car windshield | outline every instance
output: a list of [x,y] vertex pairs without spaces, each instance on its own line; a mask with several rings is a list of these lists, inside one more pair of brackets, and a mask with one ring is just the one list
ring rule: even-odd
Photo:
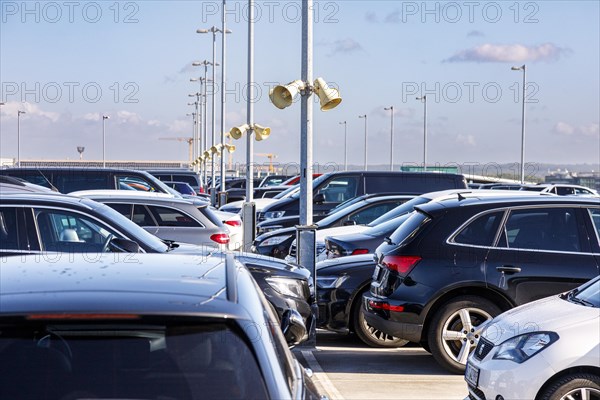
[[128,319],[127,315],[116,321],[104,320],[91,323],[85,320],[70,321],[53,318],[52,323],[15,323],[0,319],[0,356],[3,362],[0,368],[0,395],[4,399],[202,399],[207,398],[240,399],[269,397],[260,367],[253,352],[251,342],[240,329],[232,324],[182,319],[171,316],[162,317]]
[[[356,210],[361,208],[365,205],[361,198],[355,198],[340,204],[341,205],[345,204],[345,206],[340,208],[339,206],[335,208],[330,212],[329,211],[328,216],[319,221],[317,224],[320,228],[326,227],[336,222],[342,218],[350,214]],[[334,212],[332,211],[337,210]]]
[[600,278],[596,278],[595,281],[590,282],[587,286],[585,286],[581,289],[573,291],[571,295],[568,298],[569,300],[589,306],[597,308],[600,308]]
[[367,225],[367,226],[374,227],[378,225],[391,220],[402,215],[404,215],[413,211],[415,206],[429,202],[432,199],[422,196],[418,196],[404,203],[384,214]]
[[400,216],[394,218],[386,222],[381,223],[364,231],[363,234],[372,236],[376,237],[384,235],[386,236],[390,234],[401,225],[404,221],[408,219],[412,212],[411,213],[407,213]]
[[[321,183],[330,177],[330,174],[324,174],[313,180],[313,189],[314,189],[320,185]],[[299,198],[300,194],[299,191],[291,196],[293,198]]]
[[362,196],[357,197],[351,198],[345,201],[344,201],[336,206],[328,212],[328,215],[332,215],[345,208],[363,200],[365,198]]
[[97,212],[116,224],[126,234],[131,234],[135,236],[129,238],[138,242],[142,241],[144,245],[153,249],[154,251],[162,253],[168,251],[170,247],[157,237],[151,234],[121,214],[110,207],[100,203],[87,199],[81,199],[82,203],[86,204],[91,207]]
[[299,185],[294,185],[273,197],[275,199],[279,199],[286,198],[299,191]]

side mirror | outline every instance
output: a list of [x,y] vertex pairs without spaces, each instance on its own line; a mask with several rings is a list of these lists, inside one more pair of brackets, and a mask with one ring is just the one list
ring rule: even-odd
[[136,253],[140,252],[140,247],[138,243],[127,239],[118,238],[114,238],[109,241],[108,247],[111,252],[120,253]]
[[320,204],[325,203],[326,199],[324,194],[323,193],[319,193],[315,195],[313,200],[315,204]]
[[285,338],[289,346],[294,346],[306,340],[308,337],[307,329],[299,312],[295,310],[289,309],[283,313],[281,324],[281,328]]
[[348,220],[343,223],[344,226],[352,226],[356,225],[356,221],[352,220]]

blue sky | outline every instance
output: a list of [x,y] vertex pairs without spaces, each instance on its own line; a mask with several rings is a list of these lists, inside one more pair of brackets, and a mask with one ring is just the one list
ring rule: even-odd
[[[389,163],[390,113],[382,108],[395,106],[395,136],[394,157],[396,163],[421,163],[423,143],[423,105],[414,98],[425,93],[428,98],[428,162],[433,163],[507,163],[519,161],[521,133],[521,71],[511,71],[511,66],[526,64],[528,84],[526,162],[600,163],[599,1],[480,2],[344,1],[315,1],[314,50],[314,73],[339,88],[343,101],[334,111],[322,112],[315,106],[314,131],[314,159],[321,164],[343,162],[343,127],[338,123],[347,120],[350,164],[363,164],[364,121],[357,115],[368,114],[369,163]],[[21,159],[36,158],[56,159],[77,158],[76,146],[85,145],[85,159],[101,159],[102,114],[110,115],[107,125],[107,159],[164,160],[187,159],[187,143],[158,140],[162,137],[191,137],[192,129],[188,94],[198,90],[198,84],[189,82],[189,78],[204,75],[201,68],[191,66],[192,61],[212,60],[212,35],[195,34],[196,29],[221,25],[221,1],[181,1],[17,2],[1,0],[0,50],[1,112],[0,157],[16,157],[17,110],[28,112],[21,116]],[[276,82],[285,83],[300,78],[301,33],[300,2],[256,1],[259,12],[255,35],[255,80],[262,89],[255,107],[255,122],[272,128],[271,138],[255,145],[255,152],[277,154],[277,162],[299,162],[300,104],[279,111],[269,101],[268,88]],[[246,111],[243,88],[246,84],[247,31],[246,2],[228,2],[227,71],[227,128],[245,123]],[[235,162],[245,159],[245,140],[236,142]],[[220,36],[216,58],[220,61]]]

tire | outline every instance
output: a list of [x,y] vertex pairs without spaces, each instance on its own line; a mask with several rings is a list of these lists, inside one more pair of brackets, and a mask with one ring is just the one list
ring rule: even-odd
[[443,367],[452,373],[463,374],[468,356],[475,348],[479,340],[479,333],[476,328],[482,323],[496,316],[501,313],[500,308],[490,301],[484,298],[475,296],[462,296],[445,303],[434,315],[428,329],[428,343],[434,359]]
[[560,378],[546,387],[539,398],[541,400],[579,400],[583,399],[596,400],[600,399],[600,376],[587,373],[575,373]]
[[367,323],[364,317],[364,313],[361,300],[365,291],[358,295],[354,305],[352,314],[354,330],[361,341],[371,347],[382,348],[390,348],[401,347],[407,344],[408,341],[391,336],[376,329]]

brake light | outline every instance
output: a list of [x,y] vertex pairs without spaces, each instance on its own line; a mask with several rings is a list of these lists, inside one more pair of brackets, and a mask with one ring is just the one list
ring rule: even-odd
[[369,254],[369,250],[367,249],[356,249],[350,254],[353,255],[358,255],[365,254]]
[[374,309],[379,309],[389,311],[403,312],[404,310],[404,306],[400,306],[390,305],[389,303],[385,302],[378,302],[373,300],[369,300],[369,306]]
[[232,219],[234,220],[230,220],[224,221],[225,224],[234,227],[241,227],[241,221],[236,219]]
[[390,270],[395,271],[403,275],[405,275],[409,273],[422,258],[418,256],[398,256],[388,255],[383,257],[381,264]]
[[217,233],[212,235],[211,234],[210,239],[213,241],[219,244],[228,244],[230,239],[228,234],[224,233]]
[[200,194],[204,194],[205,192],[205,191],[204,187],[200,187],[199,192]]

